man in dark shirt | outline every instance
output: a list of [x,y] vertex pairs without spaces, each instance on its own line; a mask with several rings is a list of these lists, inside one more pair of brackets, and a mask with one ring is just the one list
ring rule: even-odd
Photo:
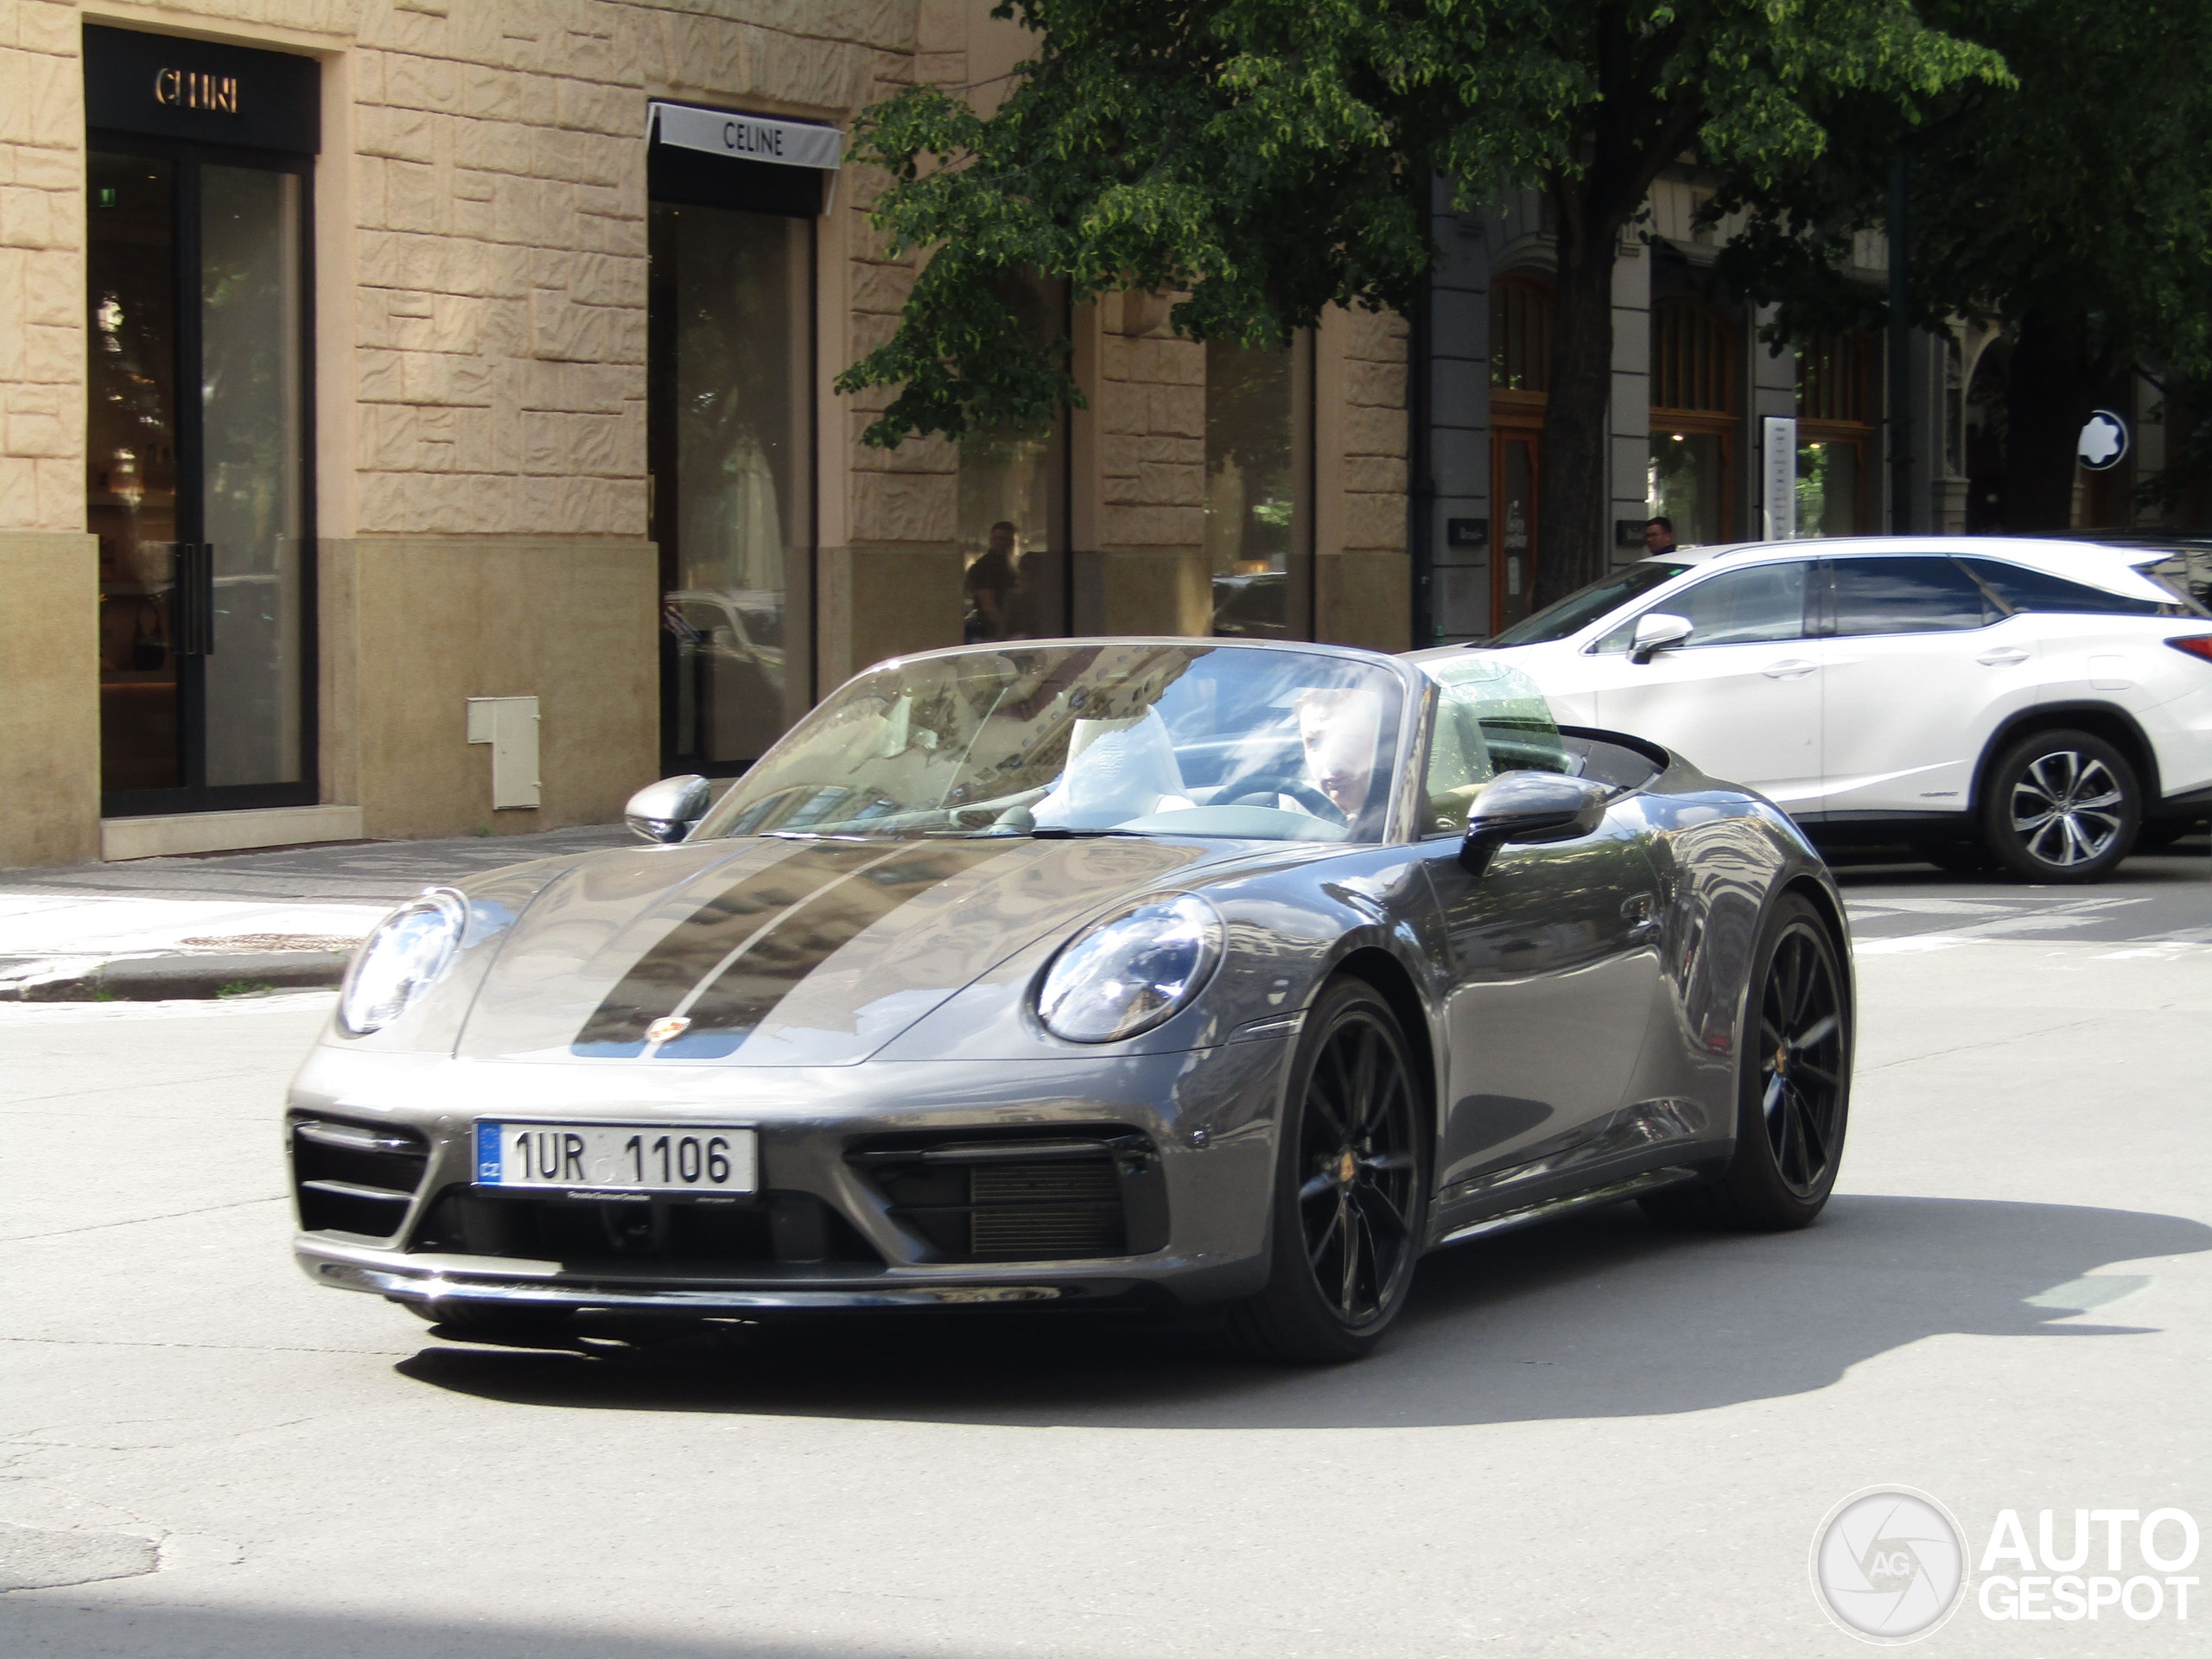
[[1657,556],[1675,551],[1676,543],[1671,520],[1661,515],[1647,520],[1643,527],[1643,537],[1648,556]]
[[963,585],[973,613],[968,620],[966,636],[969,643],[1002,639],[1010,637],[1014,596],[1020,582],[1015,545],[1018,531],[1012,521],[999,521],[991,527],[988,549],[967,568]]

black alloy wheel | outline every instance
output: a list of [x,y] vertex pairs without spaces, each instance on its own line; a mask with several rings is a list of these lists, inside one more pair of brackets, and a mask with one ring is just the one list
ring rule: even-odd
[[1725,1173],[1708,1185],[1673,1189],[1642,1200],[1647,1213],[1662,1222],[1720,1226],[1745,1230],[1781,1230],[1808,1226],[1827,1203],[1836,1177],[1846,1138],[1853,1033],[1847,986],[1834,939],[1821,913],[1802,895],[1788,893],[1778,900],[1763,933],[1745,1014],[1745,1033],[1738,1065],[1738,1109],[1735,1152]]
[[2006,868],[2034,882],[2075,883],[2095,880],[2109,874],[2131,850],[2141,820],[2141,792],[2133,770],[2115,746],[2086,731],[2055,729],[2032,734],[2006,750],[1989,775],[1984,806],[1984,835],[1990,851]]
[[1307,1014],[1280,1129],[1268,1284],[1265,1292],[1231,1310],[1231,1330],[1248,1348],[1269,1359],[1324,1364],[1358,1357],[1375,1344],[1403,1304],[1426,1228],[1429,1161],[1423,1097],[1398,1020],[1387,1002],[1365,982],[1347,977],[1331,983]]
[[1757,1049],[1760,1112],[1770,1154],[1783,1185],[1797,1198],[1810,1199],[1832,1182],[1841,1142],[1843,1007],[1829,942],[1818,925],[1798,920],[1785,929],[1777,944],[1760,998]]

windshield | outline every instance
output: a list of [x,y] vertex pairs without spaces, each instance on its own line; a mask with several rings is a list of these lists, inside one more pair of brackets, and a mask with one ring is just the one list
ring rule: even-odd
[[1572,773],[1578,770],[1545,698],[1530,678],[1503,660],[1478,652],[1455,657],[1424,660],[1421,665],[1440,687],[1424,780],[1426,802],[1421,833],[1464,833],[1470,806],[1483,787],[1501,772],[1524,769]]
[[773,833],[915,836],[1151,833],[1291,840],[1378,842],[1385,826],[1404,688],[1388,668],[1342,658],[1262,648],[1133,643],[975,651],[889,664],[848,683],[804,720],[718,802],[692,839]]
[[1548,642],[1567,638],[1619,607],[1632,602],[1692,567],[1688,563],[1646,558],[1588,584],[1501,632],[1484,643],[1497,647]]

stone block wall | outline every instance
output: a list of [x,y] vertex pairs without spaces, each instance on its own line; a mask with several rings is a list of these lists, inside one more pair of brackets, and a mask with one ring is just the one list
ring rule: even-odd
[[1197,552],[1204,545],[1206,350],[1201,342],[1175,337],[1169,325],[1171,297],[1130,294],[1107,296],[1101,304],[1097,380],[1089,393],[1095,410],[1098,449],[1097,548],[1102,551]]
[[0,531],[76,531],[85,524],[83,107],[79,22],[75,5],[11,0],[0,7]]
[[1350,309],[1325,315],[1317,344],[1315,638],[1332,642],[1395,652],[1410,646],[1411,569],[1408,532],[1408,352],[1410,330],[1402,316]]

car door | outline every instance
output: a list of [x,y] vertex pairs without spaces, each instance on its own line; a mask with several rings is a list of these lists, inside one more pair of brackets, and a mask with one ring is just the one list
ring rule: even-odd
[[1658,994],[1657,884],[1634,812],[1613,812],[1598,832],[1573,842],[1500,849],[1480,876],[1471,875],[1458,861],[1470,798],[1493,772],[1480,732],[1446,694],[1429,752],[1422,858],[1440,906],[1447,950],[1444,1120],[1438,1189],[1446,1193],[1482,1174],[1533,1160],[1592,1137],[1624,1103]]
[[1968,810],[1974,767],[1991,735],[2007,716],[2037,701],[2042,677],[2038,627],[2031,617],[2007,614],[1958,562],[1936,554],[1852,556],[1825,562],[1821,582],[1827,682],[1823,717],[1826,781],[1819,804],[1821,815],[1960,812]]
[[1637,618],[1629,620],[1599,642],[1587,670],[1596,685],[1597,724],[1644,737],[1675,751],[1712,777],[1757,788],[1787,810],[1811,807],[1821,791],[1823,682],[1820,643],[1808,638],[1807,608],[1810,556],[1725,569],[1645,608],[1684,616],[1693,624],[1688,639],[1639,664],[1629,651]]

